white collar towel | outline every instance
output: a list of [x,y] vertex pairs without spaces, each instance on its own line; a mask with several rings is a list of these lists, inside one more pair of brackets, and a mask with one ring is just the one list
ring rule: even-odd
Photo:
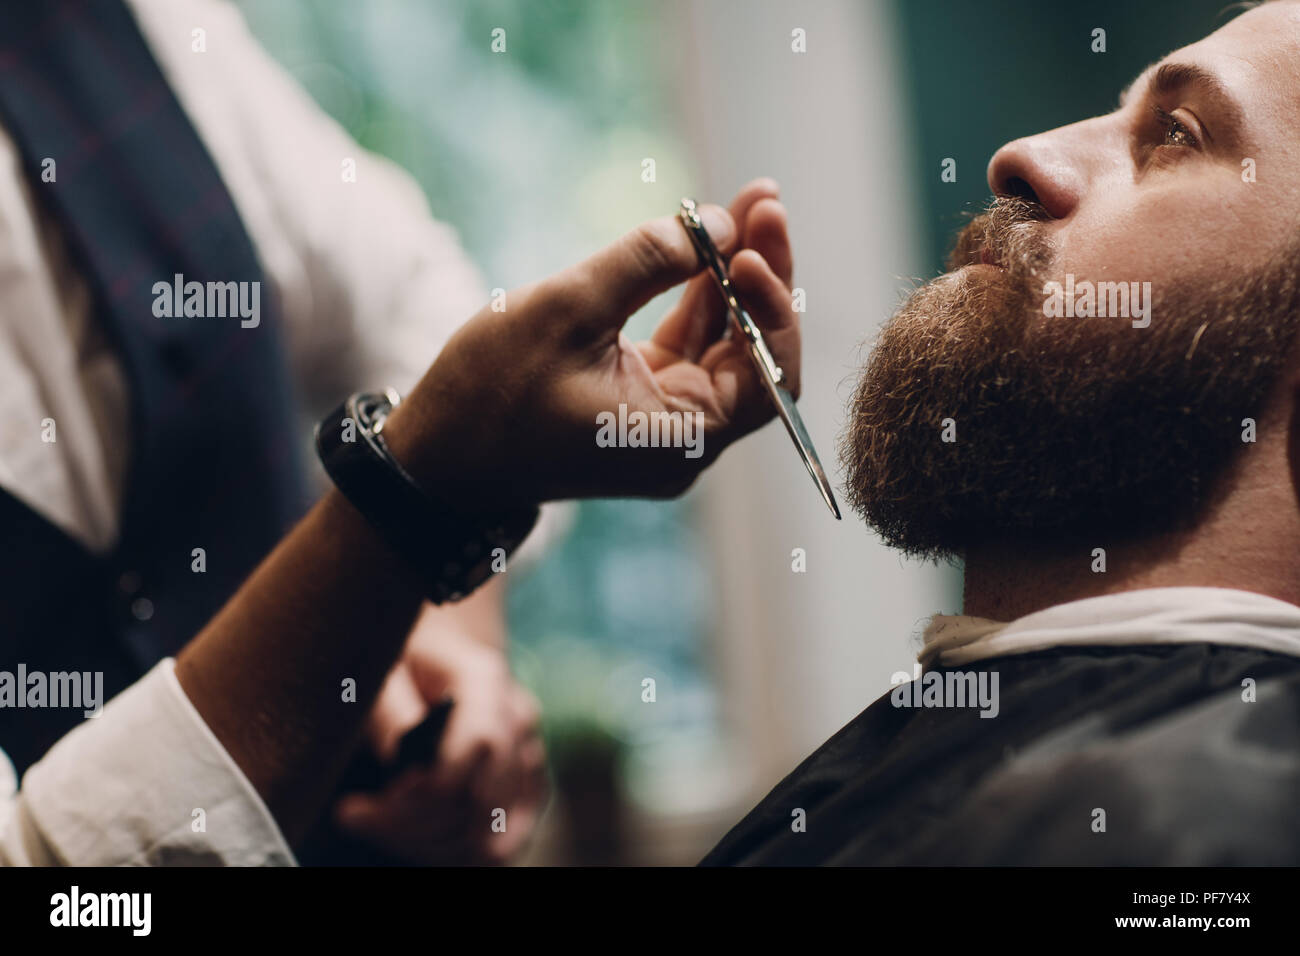
[[1123,592],[1064,603],[1006,622],[964,615],[934,615],[926,629],[918,659],[923,667],[959,665],[995,656],[1024,653],[1067,645],[1107,645],[1206,643],[1257,648],[1300,657],[1300,606],[1252,592],[1218,587],[1162,587]]

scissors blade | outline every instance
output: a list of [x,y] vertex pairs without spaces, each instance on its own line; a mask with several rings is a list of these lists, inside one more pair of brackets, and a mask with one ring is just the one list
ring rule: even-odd
[[783,371],[775,362],[759,329],[736,296],[724,263],[703,224],[693,200],[684,197],[678,214],[702,260],[708,268],[727,307],[733,323],[743,337],[752,361],[808,471],[828,507],[838,521],[842,518],[831,487],[791,393],[781,384],[785,379]]
[[771,383],[767,389],[774,399],[780,416],[810,475],[816,484],[823,499],[837,520],[841,520],[841,514],[831,487],[801,416],[797,409],[793,395],[784,387]]

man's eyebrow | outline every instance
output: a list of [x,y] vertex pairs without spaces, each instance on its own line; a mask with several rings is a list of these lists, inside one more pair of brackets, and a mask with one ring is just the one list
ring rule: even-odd
[[1218,113],[1218,125],[1229,127],[1235,133],[1243,124],[1244,112],[1240,104],[1220,78],[1212,71],[1195,63],[1177,62],[1167,62],[1156,66],[1149,67],[1121,94],[1120,105],[1125,107],[1146,78],[1150,94],[1158,96],[1166,96],[1194,87]]

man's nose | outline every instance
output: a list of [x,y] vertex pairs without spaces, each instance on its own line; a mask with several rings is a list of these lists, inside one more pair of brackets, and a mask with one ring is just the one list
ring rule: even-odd
[[1065,219],[1075,211],[1085,195],[1101,162],[1101,142],[1107,131],[1103,121],[1098,118],[1008,142],[993,155],[988,168],[988,182],[995,196],[1022,198],[1041,205],[1053,219]]

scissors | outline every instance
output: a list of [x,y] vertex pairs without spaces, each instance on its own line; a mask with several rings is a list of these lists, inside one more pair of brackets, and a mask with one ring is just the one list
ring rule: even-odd
[[795,405],[795,400],[785,383],[785,374],[775,361],[758,327],[738,299],[724,263],[702,222],[693,199],[683,198],[679,211],[679,217],[699,254],[712,276],[726,304],[736,330],[746,341],[751,359],[806,468],[817,486],[822,498],[837,520],[842,516],[832,490],[803,421]]

